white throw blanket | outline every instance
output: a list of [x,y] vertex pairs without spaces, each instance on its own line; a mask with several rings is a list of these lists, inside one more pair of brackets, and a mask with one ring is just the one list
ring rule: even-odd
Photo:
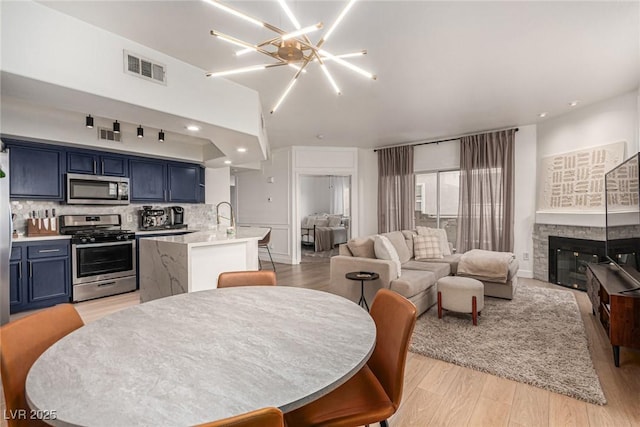
[[490,281],[497,282],[506,283],[508,278],[510,264],[515,257],[513,253],[509,252],[499,252],[476,249],[472,249],[461,256],[458,267],[457,274],[463,276],[477,276]]

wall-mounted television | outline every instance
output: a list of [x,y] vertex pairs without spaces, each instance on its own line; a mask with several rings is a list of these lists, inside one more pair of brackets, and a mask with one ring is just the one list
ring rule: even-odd
[[605,174],[606,225],[606,254],[609,261],[630,284],[630,288],[626,292],[640,289],[640,153],[637,153]]

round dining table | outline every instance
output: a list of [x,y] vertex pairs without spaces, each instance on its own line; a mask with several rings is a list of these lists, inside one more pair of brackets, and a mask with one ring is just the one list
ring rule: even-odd
[[228,417],[264,407],[278,407],[284,412],[291,411],[328,393],[348,380],[367,362],[375,347],[376,327],[370,315],[350,300],[325,292],[294,287],[274,286],[247,286],[188,293],[152,301],[117,312],[82,327],[63,338],[42,354],[31,368],[26,381],[26,399],[32,410],[53,415],[47,423],[63,426],[187,426]]

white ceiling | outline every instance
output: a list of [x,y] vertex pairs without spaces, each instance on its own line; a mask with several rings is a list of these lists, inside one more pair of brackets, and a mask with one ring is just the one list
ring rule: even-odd
[[[568,111],[570,100],[580,100],[579,107],[638,88],[640,78],[640,1],[578,2],[486,2],[372,1],[362,0],[355,5],[324,47],[335,55],[367,48],[368,55],[349,61],[378,75],[378,81],[369,80],[333,64],[328,65],[344,94],[335,96],[316,63],[310,66],[279,110],[273,116],[268,113],[295,72],[286,66],[229,77],[234,81],[260,92],[271,147],[313,145],[374,147],[457,135],[483,130],[536,123]],[[46,5],[209,71],[214,71],[270,62],[267,57],[254,53],[238,58],[232,54],[238,48],[208,35],[211,28],[255,44],[274,35],[227,14],[200,0],[187,1],[45,1]],[[347,2],[288,0],[289,4],[303,26],[322,21],[327,29]],[[229,1],[235,8],[287,30],[294,29],[276,1]],[[308,36],[315,42],[323,34],[321,30]],[[542,111],[549,112],[546,119],[536,116]]]

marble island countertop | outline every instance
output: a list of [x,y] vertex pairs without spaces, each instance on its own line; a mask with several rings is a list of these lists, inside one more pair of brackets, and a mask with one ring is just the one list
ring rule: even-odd
[[236,242],[240,242],[250,240],[260,240],[265,237],[269,230],[268,228],[248,227],[236,227],[236,234],[227,234],[226,230],[202,230],[187,234],[157,237],[149,237],[147,240],[176,244],[188,245],[190,247],[200,246],[223,245]]

